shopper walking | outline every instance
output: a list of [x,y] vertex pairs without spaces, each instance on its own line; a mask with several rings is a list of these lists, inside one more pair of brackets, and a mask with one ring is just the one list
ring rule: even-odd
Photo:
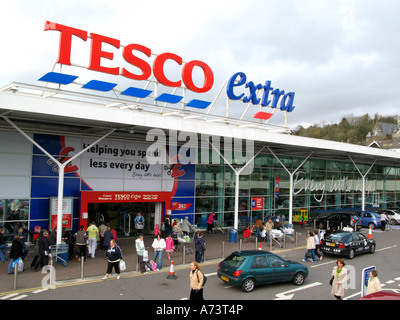
[[39,259],[38,259],[33,267],[36,271],[38,271],[38,267],[42,268],[46,265],[48,264],[48,259],[50,248],[50,243],[47,237],[48,235],[48,231],[44,229],[42,229],[39,236],[37,240],[38,244],[38,249]]
[[117,246],[116,241],[112,239],[110,242],[106,255],[108,259],[107,269],[106,274],[103,280],[107,280],[112,272],[112,269],[114,269],[116,274],[117,274],[117,279],[120,279],[120,270],[119,263],[120,265],[120,260],[123,260],[123,257],[122,252],[119,246]]
[[320,239],[316,230],[315,232],[314,230],[313,235],[315,243],[315,254],[321,261],[323,258],[323,257],[320,250]]
[[201,233],[199,233],[195,243],[195,252],[196,250],[195,256],[195,260],[197,263],[201,263],[203,261],[204,257],[204,252],[206,249],[205,242],[203,238],[203,234]]
[[203,274],[202,270],[196,261],[192,261],[190,265],[190,300],[204,300],[203,295]]
[[82,225],[81,224],[80,229],[75,235],[77,248],[78,248],[78,262],[79,260],[79,263],[82,256],[85,262],[87,259],[86,255],[87,241],[87,234],[84,230],[84,226]]
[[94,259],[97,246],[97,242],[98,242],[100,238],[99,235],[99,231],[94,221],[93,221],[87,229],[88,235],[88,247],[89,255]]
[[23,231],[23,227],[20,227],[18,230],[17,236],[18,234],[19,236],[20,242],[22,246],[23,250],[22,260],[25,260],[27,255],[29,251],[29,250],[25,242],[25,233]]
[[192,223],[191,225],[188,219],[188,216],[186,216],[182,223],[182,231],[184,236],[188,235],[192,226]]
[[145,247],[143,239],[143,235],[140,234],[136,240],[135,243],[136,251],[138,259],[138,261],[141,273],[147,273],[145,268],[145,264],[143,259],[143,255],[145,250]]
[[383,290],[381,288],[380,280],[376,277],[378,276],[378,272],[375,270],[371,270],[370,275],[370,277],[368,281],[367,291],[366,293],[367,295],[373,293]]
[[4,229],[2,228],[0,228],[0,258],[3,263],[7,261],[6,257],[6,253],[8,245],[6,243],[6,239],[4,235]]
[[107,243],[107,247],[104,246],[104,235],[107,230],[107,226],[104,221],[102,221],[98,229],[99,229],[100,243],[100,249],[108,249],[109,242]]
[[337,266],[333,268],[331,276],[332,276],[332,287],[331,294],[334,295],[337,300],[342,300],[345,294],[346,285],[347,281],[347,270],[345,267],[345,262],[340,259],[336,261]]
[[263,223],[261,217],[258,217],[255,223],[255,225],[256,237],[257,241],[261,241],[262,240],[261,236],[261,232],[263,229]]
[[168,254],[168,259],[170,259],[170,254],[173,252],[174,248],[174,242],[172,238],[171,234],[168,234],[167,238],[165,239],[166,247],[166,251]]
[[12,265],[17,259],[22,258],[23,254],[23,248],[21,243],[20,242],[20,235],[18,234],[16,234],[13,239],[9,255],[10,261],[8,268],[8,274],[13,274],[13,267]]
[[166,244],[164,239],[160,237],[162,236],[161,235],[157,235],[157,236],[154,240],[152,246],[154,250],[153,260],[157,265],[157,269],[160,270],[162,269],[163,256],[163,252],[166,248]]
[[137,236],[140,233],[142,233],[144,228],[145,222],[145,220],[141,213],[139,212],[135,218],[134,220],[136,232]]
[[385,211],[383,211],[380,216],[381,224],[381,230],[384,231],[385,231],[387,220],[388,222],[388,218]]
[[315,242],[312,231],[311,233],[310,231],[307,240],[307,251],[305,259],[302,260],[306,262],[307,262],[309,257],[312,257],[314,263],[316,261],[315,250]]
[[267,245],[270,245],[271,238],[271,234],[272,230],[274,227],[274,223],[273,223],[271,218],[268,218],[268,221],[265,223],[264,230],[266,230]]
[[215,220],[216,222],[215,216],[215,212],[211,213],[208,217],[207,224],[207,229],[208,233],[212,233],[213,228],[213,224]]
[[114,239],[115,241],[113,233],[111,231],[110,227],[106,227],[106,230],[104,234],[103,247],[107,250],[109,249],[110,245],[110,241]]

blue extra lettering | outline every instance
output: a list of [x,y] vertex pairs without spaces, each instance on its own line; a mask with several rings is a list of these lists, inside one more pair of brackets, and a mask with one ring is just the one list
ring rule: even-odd
[[[261,106],[264,107],[270,106],[272,108],[277,108],[279,103],[280,110],[290,112],[294,110],[295,106],[293,105],[294,101],[295,93],[291,92],[285,93],[285,91],[278,88],[274,89],[271,85],[271,81],[266,81],[265,85],[259,84],[255,85],[253,81],[246,82],[247,78],[243,72],[238,72],[229,79],[227,86],[227,94],[229,99],[234,100],[242,100],[245,104],[250,102],[254,105],[258,105],[261,101]],[[243,86],[244,84],[246,89],[247,87],[249,94],[246,96],[243,92],[237,96],[234,92],[234,88]],[[263,90],[262,98],[258,98],[257,93],[259,90]],[[269,98],[271,93],[271,99]]]

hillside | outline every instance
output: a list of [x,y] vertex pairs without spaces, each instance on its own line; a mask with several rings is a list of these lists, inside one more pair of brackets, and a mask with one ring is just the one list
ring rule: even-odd
[[351,115],[344,116],[339,124],[316,124],[306,128],[299,126],[293,130],[292,134],[295,135],[327,140],[352,143],[353,144],[367,145],[373,141],[381,142],[389,140],[393,140],[398,129],[398,122],[399,116],[395,115],[391,116],[383,116],[376,114],[372,117],[368,114],[358,117]]

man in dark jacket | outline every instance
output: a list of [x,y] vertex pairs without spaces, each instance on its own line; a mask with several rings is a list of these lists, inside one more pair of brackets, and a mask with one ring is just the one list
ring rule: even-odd
[[22,245],[20,241],[20,235],[18,234],[14,236],[14,240],[12,241],[12,245],[10,250],[10,254],[9,255],[10,261],[8,269],[8,274],[13,274],[13,267],[12,265],[17,259],[22,258],[23,254],[23,249]]
[[195,260],[198,264],[199,263],[203,260],[204,256],[203,258],[204,251],[206,250],[205,244],[202,233],[199,233],[195,243],[195,251],[196,249]]
[[47,237],[48,233],[48,231],[44,229],[42,229],[39,236],[37,240],[38,241],[39,251],[39,258],[36,263],[34,267],[35,271],[38,271],[39,264],[42,269],[44,267],[43,266],[48,264],[48,260],[49,248],[50,246],[49,241]]

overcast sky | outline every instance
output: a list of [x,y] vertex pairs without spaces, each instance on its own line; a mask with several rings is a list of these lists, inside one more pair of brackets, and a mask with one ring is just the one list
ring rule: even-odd
[[[122,44],[138,43],[149,48],[155,53],[172,52],[182,57],[184,61],[199,60],[206,62],[212,69],[215,77],[214,87],[208,95],[215,96],[227,78],[240,71],[246,73],[248,81],[264,84],[269,79],[273,87],[288,92],[295,92],[294,111],[288,114],[288,126],[293,129],[298,125],[306,126],[317,123],[336,123],[345,115],[352,114],[356,116],[366,114],[399,115],[400,71],[400,0],[281,0],[247,1],[221,0],[185,1],[89,0],[15,0],[0,2],[0,18],[2,46],[0,64],[0,87],[14,81],[38,84],[37,79],[52,69],[58,53],[59,32],[44,32],[44,22],[47,20],[121,40]],[[231,106],[231,115],[240,115],[246,105],[242,103]],[[277,109],[271,121],[282,121],[278,116],[284,113]],[[226,102],[226,93],[219,103],[220,110],[224,110]],[[88,60],[88,53],[82,53],[82,61]],[[253,106],[250,113],[255,113],[260,108]]]

